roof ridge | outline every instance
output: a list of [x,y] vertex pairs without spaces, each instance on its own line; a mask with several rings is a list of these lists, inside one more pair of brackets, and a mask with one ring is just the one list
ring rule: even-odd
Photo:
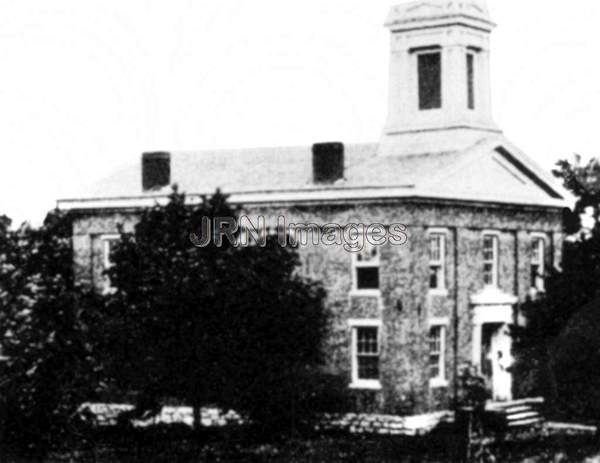
[[[305,145],[278,145],[262,146],[222,148],[224,147],[214,148],[190,149],[170,150],[166,150],[174,155],[181,154],[219,153],[236,152],[254,152],[262,150],[289,150],[312,149],[313,143]],[[377,146],[379,142],[359,142],[355,143],[343,143],[345,147],[362,147]]]

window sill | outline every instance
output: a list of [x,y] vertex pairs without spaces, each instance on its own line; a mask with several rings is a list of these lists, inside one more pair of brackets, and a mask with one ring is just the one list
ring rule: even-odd
[[377,297],[377,298],[381,297],[381,291],[376,289],[367,290],[367,289],[361,290],[363,289],[355,289],[350,292],[350,296],[353,297]]
[[443,378],[433,378],[429,380],[429,387],[432,389],[444,388],[448,387],[448,380],[447,380]]
[[433,297],[447,297],[448,295],[449,294],[447,289],[430,289],[429,291],[429,295]]
[[379,380],[357,380],[352,382],[349,386],[350,389],[357,390],[372,390],[376,391],[382,389],[382,386]]
[[107,296],[113,295],[116,294],[117,290],[117,288],[112,286],[104,286],[101,291],[102,295]]

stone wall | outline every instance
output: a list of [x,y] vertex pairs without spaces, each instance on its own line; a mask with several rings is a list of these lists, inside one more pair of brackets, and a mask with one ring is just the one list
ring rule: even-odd
[[[453,395],[455,366],[471,360],[471,310],[469,297],[482,289],[482,235],[484,230],[498,231],[500,254],[499,285],[507,293],[518,295],[522,302],[529,291],[529,242],[531,233],[544,233],[548,240],[548,262],[558,262],[562,240],[560,211],[531,208],[465,205],[410,201],[373,204],[255,207],[245,210],[250,218],[260,215],[275,218],[283,214],[289,223],[360,223],[405,224],[408,228],[409,242],[402,246],[385,245],[381,250],[381,294],[380,298],[352,295],[352,256],[339,246],[306,246],[299,249],[304,273],[323,283],[327,291],[327,306],[332,315],[328,347],[330,372],[345,376],[350,384],[351,370],[351,329],[348,323],[350,319],[368,318],[382,320],[381,390],[352,390],[356,412],[405,414],[444,409],[450,405]],[[135,213],[98,211],[80,215],[74,224],[75,267],[79,279],[101,287],[103,283],[100,236],[117,232],[119,224],[127,231],[132,231],[137,219]],[[430,388],[427,368],[429,321],[434,318],[448,320],[446,346],[446,376],[448,383],[446,387]],[[429,293],[427,231],[432,228],[446,228],[446,271],[447,291],[439,294]]]
[[[316,428],[325,431],[343,431],[355,434],[404,435],[419,435],[428,433],[441,423],[453,421],[453,412],[443,411],[435,413],[412,416],[403,416],[372,414],[324,414]],[[80,407],[79,412],[83,417],[90,419],[98,426],[116,426],[120,414],[133,410],[133,405],[123,404],[85,403]],[[188,426],[193,426],[193,411],[191,407],[183,406],[164,406],[158,414],[146,419],[131,421],[134,427],[143,427],[161,424],[184,424]],[[239,414],[232,410],[226,412],[218,408],[205,407],[200,410],[201,421],[203,427],[220,427],[241,425],[247,423]]]

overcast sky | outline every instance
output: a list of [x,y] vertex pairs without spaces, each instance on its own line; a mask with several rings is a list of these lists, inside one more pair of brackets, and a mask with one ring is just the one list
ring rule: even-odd
[[[0,0],[0,211],[18,221],[29,220],[37,224],[58,198],[76,198],[86,187],[125,164],[137,163],[142,151],[311,144],[316,141],[368,142],[379,139],[386,113],[388,62],[388,33],[382,25],[392,0],[173,0]],[[600,4],[597,0],[489,0],[494,20],[500,25],[493,34],[492,51],[493,102],[495,118],[508,137],[548,169],[560,157],[570,157],[575,151],[587,156],[600,155],[600,71],[598,60]]]

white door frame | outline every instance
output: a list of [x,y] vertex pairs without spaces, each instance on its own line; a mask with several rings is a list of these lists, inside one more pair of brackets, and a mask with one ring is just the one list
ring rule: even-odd
[[504,293],[497,288],[492,287],[488,287],[477,294],[470,297],[473,308],[472,315],[472,364],[479,371],[481,371],[482,339],[482,330],[484,324],[500,324],[503,328],[507,325],[512,325],[514,316],[513,307],[517,302],[517,298],[511,295]]

